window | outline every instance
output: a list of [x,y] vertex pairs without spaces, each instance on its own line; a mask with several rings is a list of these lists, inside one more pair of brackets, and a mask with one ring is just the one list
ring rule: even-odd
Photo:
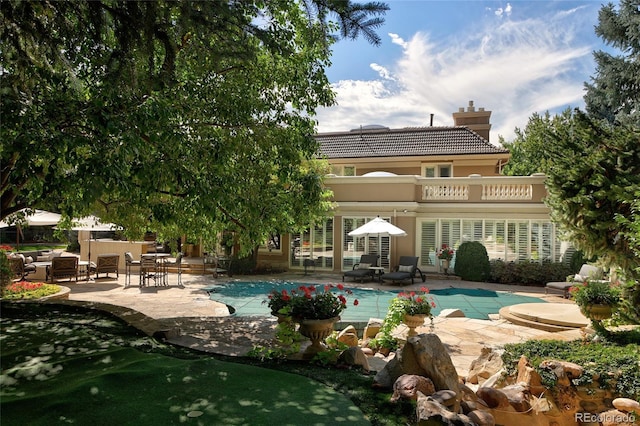
[[[375,217],[343,217],[343,257],[342,270],[348,270],[352,269],[353,265],[359,261],[362,254],[380,254],[379,265],[389,270],[390,245],[390,236],[373,236],[353,237],[348,235],[349,232],[363,225]],[[389,216],[382,219],[391,222]]]
[[352,165],[333,165],[332,168],[332,173],[336,175],[337,176],[356,176],[356,167]]
[[304,260],[310,259],[315,261],[316,268],[320,268],[333,269],[333,219],[328,219],[321,224],[315,225],[309,228],[302,233],[292,234],[291,251],[291,258],[290,262],[292,267],[304,267]]
[[423,173],[424,177],[430,178],[441,177],[452,177],[452,164],[436,164],[432,165],[423,165]]

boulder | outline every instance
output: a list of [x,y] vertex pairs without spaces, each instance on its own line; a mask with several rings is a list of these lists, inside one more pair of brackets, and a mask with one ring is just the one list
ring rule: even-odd
[[477,426],[474,422],[465,415],[450,411],[443,405],[429,397],[418,392],[418,396],[416,408],[417,422],[418,425],[437,425],[460,426]]
[[427,377],[416,375],[401,375],[395,382],[393,388],[394,392],[389,402],[397,402],[400,398],[404,399],[417,400],[417,393],[418,391],[427,396],[435,393],[435,388],[432,381]]
[[639,402],[629,398],[617,398],[612,401],[612,405],[618,410],[631,413],[631,412],[635,412],[640,417],[640,404]]
[[378,333],[379,332],[383,322],[383,320],[381,319],[374,318],[370,318],[364,330],[363,335],[363,339],[367,339],[375,337]]
[[357,366],[361,366],[365,372],[370,371],[370,368],[367,357],[362,350],[362,349],[356,346],[357,347],[351,347],[341,353],[339,357],[338,362],[346,365]]
[[519,384],[514,385],[510,385],[505,387],[500,390],[506,395],[510,405],[518,412],[524,413],[529,411],[531,407],[529,401],[530,395],[526,387]]
[[510,406],[510,404],[507,395],[498,389],[491,388],[487,387],[481,387],[475,392],[481,400],[485,402],[488,407],[493,409],[498,408],[505,408]]
[[340,342],[345,344],[350,347],[354,347],[359,346],[359,341],[357,331],[353,325],[349,325],[338,334],[337,340]]
[[475,410],[467,414],[468,418],[473,422],[479,426],[495,426],[495,420],[492,414],[486,411]]
[[481,348],[481,355],[471,363],[470,369],[466,379],[467,383],[478,384],[482,384],[487,379],[503,368],[503,362],[500,353],[488,347]]
[[[375,387],[391,388],[397,378],[404,374],[425,376],[431,379],[436,390],[448,389],[459,395],[459,383],[458,374],[445,347],[437,335],[430,333],[410,337],[402,349],[398,350],[394,359],[388,362],[387,366],[374,377]],[[460,397],[458,396],[454,405],[454,411],[458,411]]]
[[529,392],[535,395],[541,395],[547,390],[542,383],[542,379],[540,375],[530,364],[529,360],[524,356],[521,357],[518,363],[518,368],[516,382],[528,387]]
[[455,405],[457,397],[456,393],[450,390],[439,390],[431,395],[432,399],[436,401],[449,408],[453,407]]
[[571,386],[571,380],[579,378],[584,373],[584,369],[580,365],[573,363],[564,361],[552,360],[545,360],[540,364],[540,368],[545,370],[552,371],[558,378],[557,384],[561,386]]

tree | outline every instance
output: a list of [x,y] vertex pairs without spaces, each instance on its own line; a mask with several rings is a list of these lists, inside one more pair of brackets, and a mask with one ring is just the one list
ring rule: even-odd
[[[325,214],[330,205],[322,180],[326,165],[314,158],[318,148],[313,138],[315,108],[332,104],[333,96],[325,73],[336,28],[347,38],[363,34],[374,44],[379,42],[374,32],[388,6],[380,3],[354,4],[348,1],[262,2],[194,2],[105,0],[72,2],[30,1],[0,3],[3,25],[0,29],[2,144],[0,148],[0,218],[25,207],[41,207],[59,211],[70,217],[95,212],[105,220],[125,225],[129,236],[137,237],[150,228],[169,238],[185,233],[206,238],[223,229],[236,230],[248,249],[265,240],[269,232],[282,232],[302,227]],[[337,16],[339,26],[328,19]]]
[[536,113],[531,116],[524,130],[515,128],[516,138],[510,142],[501,141],[502,145],[510,151],[511,157],[509,161],[503,169],[503,174],[510,176],[528,176],[535,173],[544,173],[548,166],[549,158],[547,147],[551,140],[550,128],[552,130],[571,115],[571,111],[567,109],[560,115],[551,116],[548,111],[542,116]]
[[609,4],[602,7],[599,13],[599,22],[595,30],[597,35],[604,39],[607,44],[620,51],[620,55],[615,56],[602,50],[594,53],[596,64],[596,73],[590,83],[585,83],[586,92],[585,97],[587,111],[592,117],[605,119],[611,123],[617,122],[638,125],[640,121],[640,9],[638,0],[620,0],[617,11],[614,4]]

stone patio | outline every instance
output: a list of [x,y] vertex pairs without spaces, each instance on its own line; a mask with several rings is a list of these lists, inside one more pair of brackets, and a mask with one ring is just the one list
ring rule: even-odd
[[[209,352],[233,356],[243,356],[255,345],[263,345],[274,337],[275,318],[250,318],[229,316],[227,307],[210,299],[204,288],[216,282],[229,281],[228,277],[219,277],[183,274],[183,286],[177,286],[177,274],[169,274],[169,286],[140,288],[137,284],[137,277],[132,277],[133,285],[125,288],[125,277],[122,273],[119,278],[100,278],[94,282],[58,283],[71,289],[69,300],[62,303],[87,305],[110,311],[151,336],[157,333],[167,338],[169,342]],[[532,339],[548,339],[571,340],[582,337],[579,329],[557,332],[550,332],[512,323],[495,314],[488,320],[435,317],[434,322],[434,331],[447,348],[459,375],[466,376],[472,361],[479,356],[483,347],[494,347],[509,343],[517,343]],[[498,291],[508,291],[541,298],[549,302],[574,304],[559,296],[544,294],[544,288],[513,286],[442,279],[428,279],[425,283],[403,286],[374,285],[383,289],[417,290],[424,285],[431,289],[455,287],[460,288],[479,288]],[[230,279],[245,281],[284,280],[319,283],[335,283],[341,281],[341,275],[320,273],[304,276],[302,272],[259,276],[241,276]],[[418,332],[430,332],[427,326],[418,328]],[[380,367],[380,362],[372,362],[372,368]],[[349,286],[357,287],[359,283],[348,282]],[[550,310],[541,308],[541,315]],[[364,283],[370,288],[372,283]]]

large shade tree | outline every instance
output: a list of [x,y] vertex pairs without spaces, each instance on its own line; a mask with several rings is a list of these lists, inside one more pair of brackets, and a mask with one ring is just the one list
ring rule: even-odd
[[322,182],[326,165],[314,159],[318,148],[313,140],[315,108],[333,103],[333,94],[325,74],[332,43],[339,37],[353,38],[362,35],[374,44],[380,41],[375,32],[388,6],[377,2],[362,4],[333,0],[277,1],[138,1],[106,0],[66,2],[46,1],[9,1],[0,3],[1,138],[0,157],[0,218],[26,207],[52,208],[70,217],[96,212],[105,219],[125,225],[131,237],[138,237],[145,229],[155,229],[169,237],[185,233],[207,237],[224,228],[237,231],[245,247],[254,247],[270,233],[296,229],[324,215],[331,204]]
[[596,64],[596,74],[592,77],[591,82],[585,84],[586,90],[585,98],[587,111],[591,117],[604,119],[611,123],[616,122],[637,125],[640,121],[640,3],[636,0],[621,0],[618,5],[610,3],[602,7],[599,13],[599,22],[594,31],[617,53],[600,50],[593,53]]
[[607,266],[618,268],[627,291],[622,314],[629,321],[640,322],[640,226],[638,194],[640,194],[640,117],[638,108],[640,104],[640,12],[637,1],[622,0],[617,8],[612,5],[602,6],[596,31],[605,41],[622,52],[619,57],[600,51],[594,53],[597,65],[596,72],[587,88],[585,99],[587,112],[568,110],[554,117],[533,115],[524,131],[517,132],[517,139],[508,145],[513,153],[509,173],[528,174],[539,171],[547,174],[548,203],[554,221],[563,233],[563,237],[590,256],[596,256]]

